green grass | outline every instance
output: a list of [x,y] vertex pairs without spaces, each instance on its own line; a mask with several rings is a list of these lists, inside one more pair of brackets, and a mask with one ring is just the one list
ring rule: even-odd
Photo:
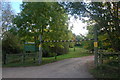
[[120,74],[119,63],[116,61],[111,61],[107,63],[105,63],[97,67],[90,70],[91,74],[96,78],[114,78],[114,80],[120,80]]
[[[16,61],[3,65],[3,67],[18,67],[25,66],[23,67],[28,66],[37,66],[49,63],[55,62],[61,60],[68,59],[69,58],[73,58],[86,56],[93,55],[89,53],[86,52],[88,51],[84,49],[79,47],[76,47],[74,52],[74,48],[70,48],[68,53],[66,54],[61,55],[57,56],[57,59],[54,58],[56,57],[46,57],[48,58],[43,57],[42,60],[42,64],[38,64],[38,60],[37,59],[34,63],[32,59],[33,58],[28,57],[27,59],[28,60],[23,63],[19,60],[19,58],[16,59]],[[12,59],[11,57],[10,59]]]

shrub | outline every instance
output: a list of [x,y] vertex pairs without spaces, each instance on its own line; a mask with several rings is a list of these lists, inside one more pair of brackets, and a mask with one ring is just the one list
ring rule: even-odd
[[14,35],[13,34],[9,32],[5,32],[3,35],[2,44],[2,49],[3,53],[12,54],[16,54],[21,52],[23,48],[23,46],[24,45],[20,44],[20,40],[18,36]]
[[70,46],[66,43],[65,45],[65,43],[61,46],[57,46],[59,45],[52,47],[51,47],[47,45],[43,45],[43,57],[52,57],[56,55],[54,54],[59,55],[60,55],[68,53],[69,47]]

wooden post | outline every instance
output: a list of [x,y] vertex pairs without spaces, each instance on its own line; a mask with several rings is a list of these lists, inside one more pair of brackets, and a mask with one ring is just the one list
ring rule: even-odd
[[22,63],[26,62],[25,61],[25,53],[23,51],[22,58]]
[[42,35],[40,35],[40,39],[39,50],[39,54],[38,63],[41,64],[42,62]]
[[55,53],[55,59],[57,59],[57,53]]
[[75,45],[74,47],[74,53],[75,51]]
[[33,56],[33,61],[35,64],[36,59],[36,55],[35,54],[36,52],[34,52],[33,54],[34,58]]
[[22,53],[21,57],[22,55],[22,63],[24,63],[24,54]]
[[97,30],[97,25],[95,25],[94,28],[94,61],[96,68],[98,65],[98,43]]
[[7,61],[6,56],[6,54],[4,52],[3,57],[3,64],[6,64],[7,63],[6,59]]
[[57,47],[55,47],[55,59],[57,59]]
[[118,52],[118,58],[119,68],[120,66],[120,52]]
[[74,48],[74,53],[75,51],[75,46],[76,42],[75,41]]
[[98,61],[100,61],[100,65],[103,64],[103,53],[100,53],[99,56],[100,56],[100,60]]

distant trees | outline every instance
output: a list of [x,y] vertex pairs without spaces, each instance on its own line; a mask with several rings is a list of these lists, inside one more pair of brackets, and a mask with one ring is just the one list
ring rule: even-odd
[[2,7],[1,5],[2,9],[2,23],[1,21],[2,25],[2,32],[8,31],[13,24],[12,25],[13,16],[14,18],[14,13],[11,7],[11,6],[10,2],[3,2],[1,3]]

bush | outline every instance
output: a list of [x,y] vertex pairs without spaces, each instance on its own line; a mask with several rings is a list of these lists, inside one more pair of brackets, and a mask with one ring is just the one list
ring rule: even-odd
[[53,57],[57,54],[55,53],[48,53],[49,58],[50,57]]
[[87,41],[83,42],[83,47],[88,50],[92,52],[94,51],[94,47],[93,43],[95,42],[92,41]]
[[69,47],[70,46],[66,43],[65,45],[65,43],[61,46],[63,47],[57,46],[59,45],[52,47],[51,47],[47,45],[44,45],[43,43],[43,57],[54,57],[55,55],[54,54],[58,55],[62,55],[63,54],[68,53]]
[[3,53],[12,54],[16,54],[21,52],[23,48],[23,46],[24,45],[20,44],[20,40],[18,36],[14,35],[13,34],[9,32],[5,32],[3,35],[2,44],[2,49]]

